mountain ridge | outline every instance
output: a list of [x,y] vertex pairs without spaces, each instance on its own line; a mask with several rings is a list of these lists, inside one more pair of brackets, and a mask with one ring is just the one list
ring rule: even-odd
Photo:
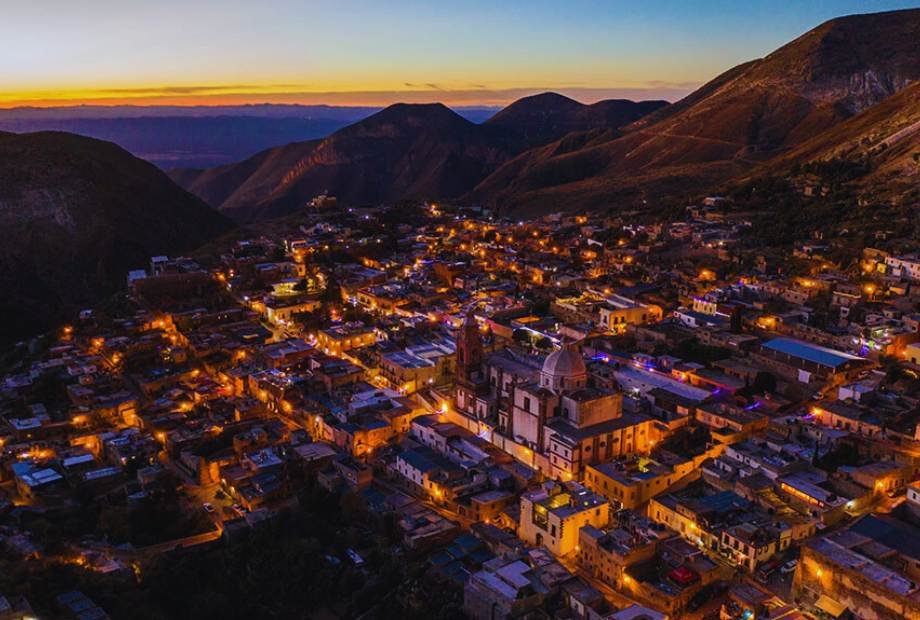
[[495,114],[485,124],[494,127],[504,128],[518,136],[531,146],[542,145],[576,131],[587,131],[597,129],[618,129],[666,106],[668,102],[659,100],[635,101],[620,99],[602,100],[592,104],[584,104],[554,92],[546,92],[517,100]]
[[[566,128],[604,127],[604,131],[615,131],[620,123],[631,122],[643,114],[661,107],[665,102],[602,102],[588,106],[554,94],[545,97],[527,98],[496,122],[472,123],[443,104],[394,104],[321,140],[288,144],[264,151],[238,164],[205,170],[170,170],[172,178],[213,206],[242,220],[283,214],[301,206],[318,193],[329,192],[348,204],[414,199],[456,198],[466,193],[508,159],[559,131],[553,127],[539,127],[540,138],[529,134],[534,118],[534,105],[551,101],[549,114]],[[561,100],[570,112],[554,110]]]
[[656,199],[691,195],[740,176],[893,95],[920,76],[920,8],[879,14],[859,15],[829,20],[763,58],[734,67],[677,103],[623,128],[621,137],[556,154],[553,150],[521,154],[528,161],[505,164],[518,168],[517,176],[500,169],[477,186],[468,198],[506,211],[536,213],[558,208],[598,208],[620,205],[640,206]]

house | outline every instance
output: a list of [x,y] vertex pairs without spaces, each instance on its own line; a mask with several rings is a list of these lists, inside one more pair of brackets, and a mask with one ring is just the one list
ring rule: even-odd
[[848,528],[806,541],[801,548],[801,553],[792,584],[793,597],[802,602],[804,609],[838,615],[847,609],[857,618],[900,618],[916,620],[920,617],[920,543],[920,530],[915,526],[889,515],[867,515]]
[[575,482],[560,483],[546,482],[538,489],[522,494],[520,502],[520,520],[517,531],[520,538],[526,542],[539,546],[544,546],[557,556],[565,556],[574,551],[578,545],[580,527],[590,525],[600,528],[606,526],[610,517],[610,504],[602,497]]
[[630,509],[638,508],[654,496],[666,492],[671,486],[696,470],[699,463],[692,459],[677,463],[672,466],[658,462],[649,457],[637,456],[624,461],[620,460],[590,465],[586,467],[584,482],[587,488],[598,494],[603,496],[615,506]]
[[463,611],[470,620],[502,620],[527,617],[528,612],[537,611],[551,591],[540,580],[535,570],[522,559],[507,559],[500,557],[485,563],[480,571],[473,573],[464,588],[464,596]]

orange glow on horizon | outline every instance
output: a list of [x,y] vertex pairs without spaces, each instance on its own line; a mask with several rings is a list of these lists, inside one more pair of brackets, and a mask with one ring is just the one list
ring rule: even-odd
[[[319,89],[314,85],[302,89],[290,84],[237,86],[216,84],[207,86],[118,86],[104,87],[64,86],[58,89],[25,89],[0,92],[0,109],[23,107],[46,108],[68,106],[152,106],[223,106],[264,104],[357,106],[380,107],[399,102],[412,103],[438,102],[453,106],[503,106],[522,97],[548,91],[560,92],[584,103],[592,103],[603,99],[622,97],[637,99],[675,99],[674,89],[665,88],[663,93],[656,85],[630,85],[589,88],[559,85],[525,87],[467,88],[428,90],[403,87],[387,88],[388,84],[365,84],[363,88],[338,84]],[[689,92],[692,88],[686,87],[682,91]]]

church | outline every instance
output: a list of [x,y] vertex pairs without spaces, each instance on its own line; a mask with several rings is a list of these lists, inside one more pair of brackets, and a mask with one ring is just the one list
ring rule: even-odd
[[550,478],[562,480],[581,480],[586,465],[609,461],[619,456],[648,454],[654,444],[655,429],[652,420],[646,416],[623,414],[623,396],[620,391],[595,387],[584,360],[576,345],[568,344],[548,355],[539,367],[530,358],[505,350],[484,357],[479,329],[471,313],[462,324],[457,343],[457,373],[454,398],[454,413],[465,418],[465,426],[475,430],[506,452]]

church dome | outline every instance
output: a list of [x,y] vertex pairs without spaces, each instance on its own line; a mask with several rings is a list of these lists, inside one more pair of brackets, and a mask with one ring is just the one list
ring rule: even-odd
[[565,378],[578,377],[586,374],[587,370],[583,358],[576,348],[564,347],[552,353],[546,357],[542,369],[542,374],[546,376],[557,378]]

